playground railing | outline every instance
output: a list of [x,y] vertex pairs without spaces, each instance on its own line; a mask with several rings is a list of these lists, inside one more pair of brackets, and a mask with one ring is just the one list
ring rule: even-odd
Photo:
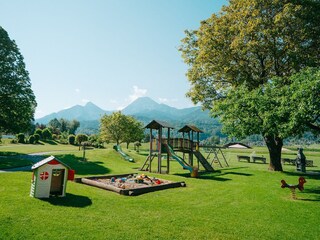
[[[174,150],[181,150],[190,151],[193,147],[193,141],[187,139],[179,138],[173,138],[169,140],[169,144],[171,145]],[[159,147],[159,143],[158,139],[153,139],[152,142],[152,150],[154,151],[158,151]],[[161,139],[161,140],[163,144],[167,144],[168,143],[168,139],[165,138]]]

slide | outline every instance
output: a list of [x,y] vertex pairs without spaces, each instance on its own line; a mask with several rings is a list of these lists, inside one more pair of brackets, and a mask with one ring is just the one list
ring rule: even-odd
[[201,164],[202,164],[206,171],[210,172],[214,172],[214,169],[213,168],[203,155],[198,151],[195,151],[193,152],[194,154],[197,158]]
[[134,159],[132,158],[128,155],[122,151],[122,149],[120,145],[114,145],[114,146],[113,148],[126,160],[130,162],[134,162]]
[[187,163],[180,157],[176,154],[170,145],[166,145],[168,149],[168,151],[171,157],[177,161],[183,168],[188,170],[192,173],[194,170],[192,166],[191,166]]

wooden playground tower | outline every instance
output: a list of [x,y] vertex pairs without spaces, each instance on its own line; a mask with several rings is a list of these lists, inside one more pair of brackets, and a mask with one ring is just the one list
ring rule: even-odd
[[[168,152],[167,150],[167,155],[165,160],[164,160],[162,159],[162,155],[165,150],[163,146],[163,143],[165,143],[165,139],[162,138],[164,128],[165,129],[167,129],[167,139],[170,139],[170,130],[174,128],[173,127],[167,123],[162,121],[152,120],[149,124],[145,126],[145,128],[150,129],[150,141],[149,154],[144,164],[141,169],[147,171],[151,172],[152,171],[152,167],[151,167],[153,159],[157,156],[157,173],[169,173],[169,167],[170,169],[169,161],[170,157]],[[153,139],[153,130],[157,130],[157,139]],[[164,161],[167,163],[163,166]],[[165,168],[165,170],[162,169]]]
[[[170,138],[171,129],[175,129],[170,125],[163,121],[152,120],[145,128],[150,129],[150,148],[149,154],[141,169],[142,170],[152,172],[152,167],[151,167],[153,159],[157,156],[157,173],[169,173],[170,169],[170,157],[174,159],[180,163],[183,167],[191,172],[191,175],[196,175],[199,168],[199,161],[207,172],[213,172],[214,170],[212,166],[202,154],[199,150],[200,146],[199,134],[204,132],[194,126],[190,125],[186,125],[178,131],[183,134],[183,138]],[[197,159],[198,167],[194,167],[193,154]],[[175,151],[182,152],[183,156],[182,158],[175,154]],[[153,139],[153,130],[157,130],[157,137]],[[166,139],[162,137],[165,131],[167,131]],[[186,154],[188,157],[188,162],[185,161]],[[194,138],[194,134],[196,134],[196,141]],[[184,137],[187,133],[187,138]],[[222,150],[219,148],[220,152]]]

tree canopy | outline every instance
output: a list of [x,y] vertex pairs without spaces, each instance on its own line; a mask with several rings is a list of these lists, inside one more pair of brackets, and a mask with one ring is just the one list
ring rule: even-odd
[[140,141],[143,137],[144,133],[142,123],[141,123],[131,116],[126,116],[119,111],[109,115],[105,115],[101,118],[100,125],[100,134],[101,138],[105,141],[113,141],[119,144],[126,141],[128,147],[130,142]]
[[76,130],[79,128],[80,124],[80,122],[76,120],[72,120],[70,121],[66,119],[62,118],[59,120],[56,118],[53,119],[48,122],[48,126],[52,131],[52,132],[56,134],[60,134],[64,132],[68,132],[70,134],[75,134]]
[[14,40],[10,39],[8,34],[0,25],[0,132],[14,133],[23,132],[29,129],[34,118],[34,114],[36,106],[36,102],[34,94],[32,90],[29,75],[26,69],[23,57],[18,48]]
[[231,0],[228,6],[224,6],[219,14],[213,14],[209,19],[202,21],[199,30],[187,31],[180,50],[185,61],[189,66],[187,76],[191,84],[191,89],[187,94],[194,103],[201,103],[203,107],[211,110],[215,116],[220,116],[227,132],[237,136],[260,133],[264,138],[269,149],[271,162],[270,167],[275,170],[282,170],[280,160],[283,137],[298,133],[300,128],[289,124],[289,109],[288,102],[283,101],[283,94],[289,94],[284,87],[291,84],[289,77],[307,67],[318,67],[320,60],[320,26],[320,2],[313,0],[268,0],[264,1],[254,0],[235,1]]

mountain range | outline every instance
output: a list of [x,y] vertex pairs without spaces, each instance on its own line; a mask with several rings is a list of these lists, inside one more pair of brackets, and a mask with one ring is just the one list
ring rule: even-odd
[[[121,111],[124,114],[133,116],[137,119],[146,124],[155,119],[158,120],[166,121],[174,126],[178,128],[188,124],[196,125],[201,129],[208,133],[204,135],[217,134],[217,129],[220,133],[221,125],[216,119],[210,117],[209,111],[203,111],[199,106],[181,109],[174,108],[164,104],[160,104],[148,97],[142,97],[137,99]],[[100,118],[105,114],[110,115],[114,111],[107,111],[102,109],[91,102],[89,102],[83,106],[77,105],[43,117],[35,120],[36,123],[43,124],[48,124],[50,120],[55,118],[59,119],[63,118],[69,120],[77,119],[80,123],[80,127],[77,132],[80,132],[89,134],[98,132]]]

